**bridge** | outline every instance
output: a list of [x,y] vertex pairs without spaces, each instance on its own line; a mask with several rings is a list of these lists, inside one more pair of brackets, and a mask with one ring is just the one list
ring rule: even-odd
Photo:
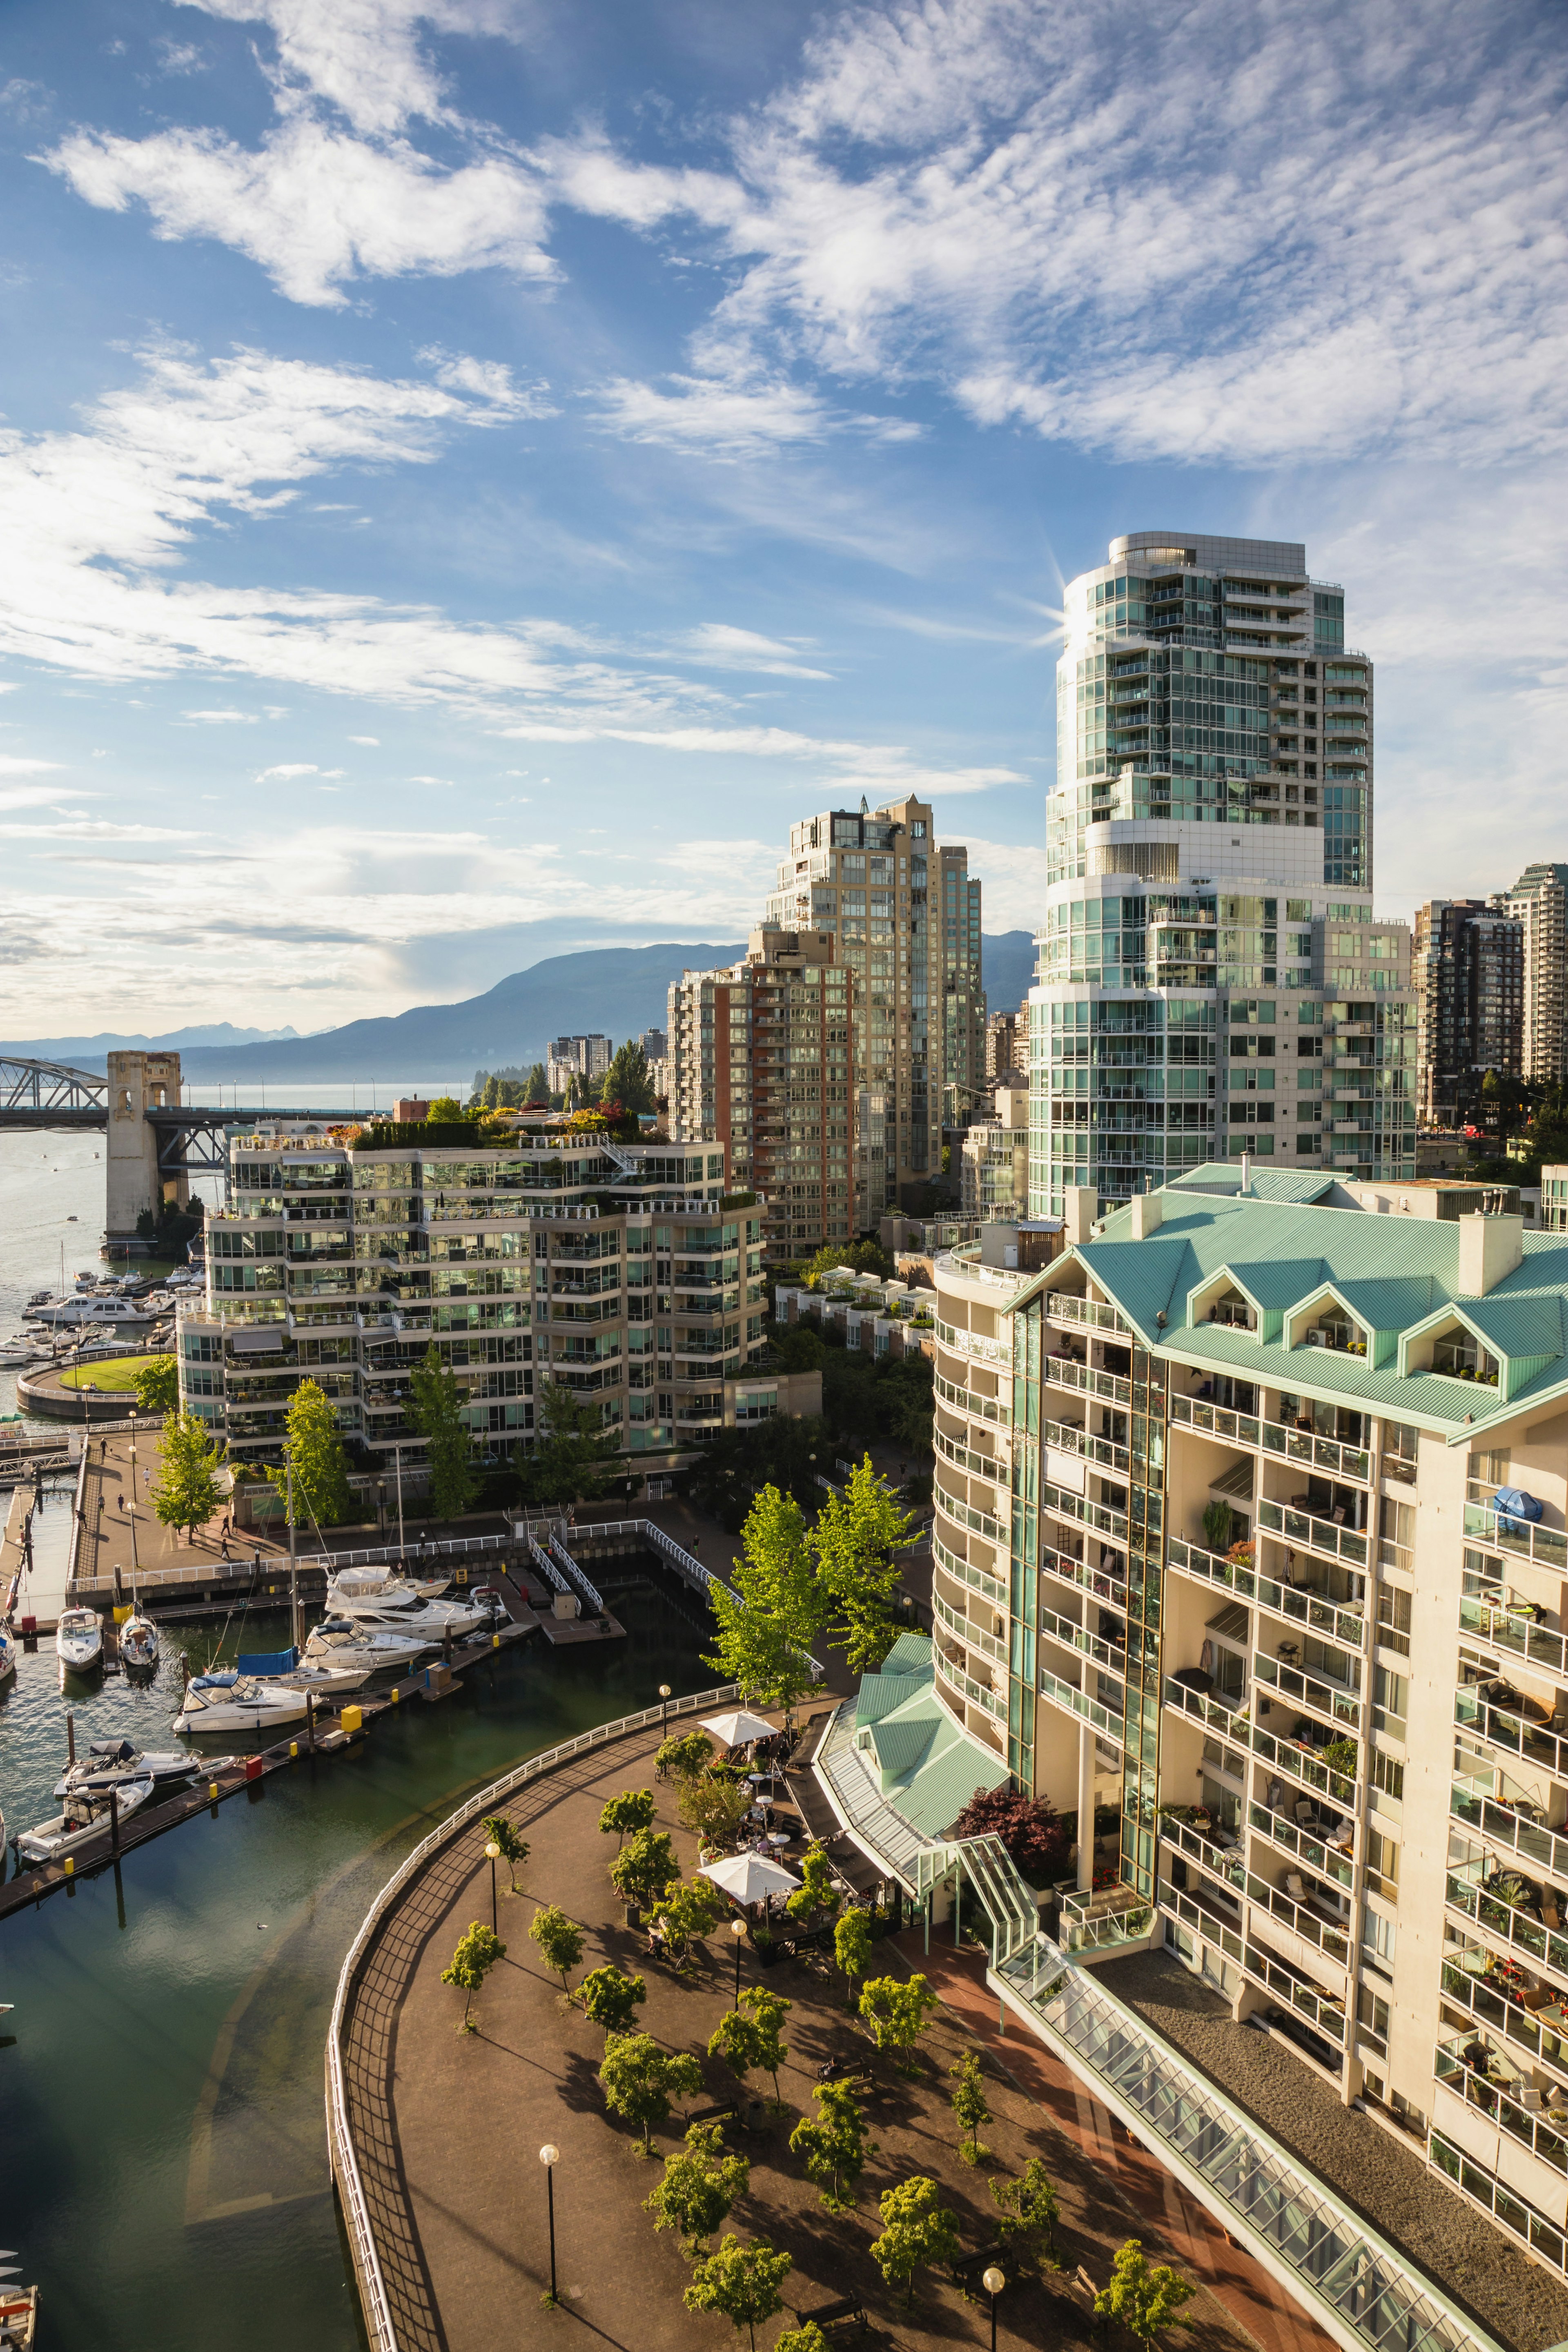
[[0,1129],[103,1129],[107,1127],[108,1078],[51,1062],[0,1055]]

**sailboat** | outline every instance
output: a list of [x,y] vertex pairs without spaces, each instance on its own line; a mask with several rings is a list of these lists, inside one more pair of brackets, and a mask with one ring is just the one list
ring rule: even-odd
[[143,1613],[138,1598],[133,1594],[132,1611],[121,1626],[119,1638],[121,1661],[127,1672],[136,1671],[150,1672],[156,1669],[160,1656],[160,1635],[156,1624]]

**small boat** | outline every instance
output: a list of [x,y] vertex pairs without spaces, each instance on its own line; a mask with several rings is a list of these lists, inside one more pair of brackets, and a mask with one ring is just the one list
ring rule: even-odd
[[[107,1792],[103,1795],[66,1799],[64,1812],[17,1836],[15,1845],[19,1860],[31,1866],[60,1859],[110,1832],[111,1825],[110,1798]],[[119,1819],[121,1824],[148,1800],[153,1787],[151,1779],[134,1779],[116,1785],[113,1791]]]
[[19,1336],[0,1345],[0,1365],[26,1365],[47,1352],[42,1349],[37,1339]]
[[306,1639],[303,1664],[333,1667],[364,1668],[367,1673],[400,1670],[440,1645],[439,1633],[433,1638],[379,1631],[347,1619],[328,1617],[316,1626]]
[[119,1628],[119,1643],[121,1664],[128,1671],[150,1671],[156,1668],[160,1655],[160,1636],[156,1624],[141,1612],[139,1602],[134,1602],[132,1613]]
[[58,1327],[93,1324],[143,1328],[153,1319],[138,1304],[115,1297],[89,1296],[67,1298],[43,1305],[31,1305],[24,1310],[26,1318]]
[[303,1718],[307,1712],[307,1694],[291,1686],[230,1670],[193,1677],[186,1687],[183,1707],[173,1726],[180,1733],[268,1732],[271,1727]]
[[191,1758],[183,1752],[140,1752],[129,1739],[93,1742],[85,1757],[69,1766],[51,1793],[63,1803],[72,1799],[105,1796],[110,1788],[120,1788],[131,1780],[147,1780],[155,1784],[189,1779],[194,1769]]
[[302,1660],[298,1650],[292,1648],[271,1654],[239,1654],[235,1667],[238,1675],[288,1687],[324,1693],[333,1689],[342,1691],[357,1687],[369,1678],[370,1666],[352,1666],[345,1664],[329,1664],[311,1659]]
[[39,2294],[37,2286],[21,2287],[0,2284],[0,2352],[30,2352],[34,2345]]
[[0,1621],[0,1687],[4,1687],[8,1679],[16,1673],[17,1645],[8,1625]]
[[97,1612],[87,1607],[64,1610],[58,1622],[56,1638],[57,1654],[63,1667],[78,1673],[85,1673],[100,1664],[102,1657],[102,1623]]

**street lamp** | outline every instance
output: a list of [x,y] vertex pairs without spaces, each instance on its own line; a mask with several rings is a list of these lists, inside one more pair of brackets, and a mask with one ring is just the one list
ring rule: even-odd
[[746,1925],[744,1919],[737,1916],[731,1922],[730,1932],[734,1941],[735,1963],[735,1981],[733,2007],[738,2010],[740,1992],[741,1958],[742,1945],[746,1933]]
[[497,1902],[497,1883],[496,1865],[500,1853],[500,1844],[492,1838],[484,1847],[484,1853],[490,1864],[492,1903],[492,1933],[498,1932]]
[[546,2170],[548,2204],[551,2280],[548,2294],[543,2300],[547,2307],[556,2307],[558,2301],[556,2276],[556,2263],[553,2213],[553,2168],[559,2158],[560,2151],[554,2144],[547,2143],[540,2148],[540,2161]]
[[668,1702],[672,1693],[672,1688],[667,1682],[658,1685],[658,1695],[661,1700],[661,1746],[668,1735]]
[[995,2352],[996,2341],[996,2299],[1005,2284],[1005,2275],[999,2268],[990,2265],[983,2274],[983,2284],[990,2298],[991,2329],[991,2352]]

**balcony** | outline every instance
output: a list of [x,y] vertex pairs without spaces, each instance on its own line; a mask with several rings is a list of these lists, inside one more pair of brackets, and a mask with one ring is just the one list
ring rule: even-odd
[[1490,1773],[1484,1778],[1459,1775],[1451,1783],[1450,1815],[1481,1834],[1489,1844],[1521,1856],[1523,1862],[1542,1871],[1560,1882],[1568,1883],[1568,1832],[1547,1825],[1541,1803],[1516,1791],[1495,1791]]
[[1068,1553],[1042,1544],[1039,1553],[1040,1573],[1050,1575],[1125,1612],[1128,1606],[1128,1593],[1125,1582],[1105,1567],[1094,1567]]
[[1330,1683],[1300,1669],[1284,1659],[1271,1658],[1260,1651],[1254,1654],[1254,1679],[1267,1690],[1292,1699],[1336,1726],[1347,1726],[1352,1733],[1360,1735],[1363,1708],[1348,1685],[1337,1689]]
[[1446,1899],[1449,1907],[1531,1962],[1557,1973],[1568,1986],[1568,1894],[1548,1882],[1535,1880],[1489,1855],[1448,1871]]
[[1041,1299],[1042,1310],[1049,1321],[1131,1335],[1132,1327],[1114,1306],[1101,1304],[1079,1296],[1058,1292],[1047,1292]]
[[933,1645],[933,1662],[937,1675],[960,1698],[976,1705],[1002,1724],[1005,1725],[1006,1712],[1005,1700],[987,1685],[984,1685],[973,1680],[965,1670],[961,1657],[956,1657],[938,1643]]
[[1039,1508],[1042,1515],[1050,1514],[1061,1518],[1073,1521],[1113,1538],[1123,1547],[1128,1543],[1128,1520],[1124,1513],[1042,1481]]
[[1364,1570],[1368,1557],[1368,1536],[1329,1518],[1318,1517],[1307,1511],[1264,1498],[1258,1506],[1258,1523],[1260,1528],[1279,1536],[1289,1544],[1304,1546],[1316,1552]]
[[1155,1923],[1153,1904],[1132,1890],[1121,1886],[1090,1893],[1068,1893],[1062,1900],[1059,1941],[1064,1952],[1080,1955],[1092,1952],[1103,1957],[1111,1951],[1146,1943]]
[[1450,1945],[1442,1964],[1441,1983],[1444,1999],[1469,2014],[1563,2078],[1568,2087],[1568,2022],[1562,2001],[1549,1987],[1531,1991],[1521,1965],[1480,1948]]
[[1163,1680],[1163,1703],[1198,1722],[1221,1732],[1225,1738],[1245,1743],[1250,1719],[1248,1711],[1226,1699],[1184,1684],[1171,1675]]
[[1071,1620],[1058,1617],[1041,1602],[1038,1611],[1039,1634],[1091,1659],[1101,1671],[1122,1680],[1126,1670],[1125,1633],[1118,1643],[1096,1634]]
[[1125,1405],[1131,1402],[1131,1382],[1129,1377],[1097,1370],[1076,1359],[1062,1356],[1041,1359],[1041,1378],[1043,1382]]
[[1560,1575],[1568,1573],[1568,1534],[1499,1512],[1493,1504],[1467,1503],[1464,1507],[1464,1534],[1479,1538],[1492,1548],[1511,1557],[1535,1561]]
[[1521,1693],[1499,1677],[1486,1682],[1460,1685],[1455,1695],[1454,1721],[1458,1727],[1487,1745],[1532,1762],[1559,1780],[1568,1779],[1568,1737],[1562,1731],[1564,1700],[1560,1693],[1552,1708]]
[[1460,1600],[1458,1620],[1460,1633],[1480,1638],[1490,1648],[1505,1652],[1568,1683],[1568,1636],[1540,1622],[1533,1604],[1513,1601],[1503,1602],[1467,1597]]
[[981,1593],[1000,1612],[1005,1612],[1009,1604],[1006,1583],[987,1571],[959,1558],[949,1550],[933,1530],[932,1538],[933,1556],[938,1566],[953,1580]]
[[1012,1361],[1011,1344],[955,1328],[937,1317],[934,1328],[940,1342],[962,1354],[966,1354],[977,1360],[1006,1366],[1010,1370]]
[[1078,1686],[1053,1674],[1047,1667],[1039,1666],[1037,1676],[1037,1686],[1040,1696],[1086,1722],[1120,1750],[1123,1744],[1124,1718],[1122,1713],[1113,1713],[1099,1701],[1090,1697]]
[[1324,1990],[1281,1956],[1249,1939],[1242,1958],[1243,1969],[1254,1981],[1283,1998],[1332,2049],[1336,2056],[1329,2063],[1336,2063],[1345,2038],[1346,2023],[1343,1998]]
[[1455,2035],[1437,2042],[1433,2074],[1461,2099],[1492,2119],[1541,2161],[1568,2176],[1568,2092],[1554,2084],[1547,2095],[1529,2082],[1505,2052],[1494,2048],[1484,2034]]
[[[1303,1744],[1279,1738],[1254,1727],[1250,1741],[1252,1751],[1260,1760],[1272,1766],[1276,1771],[1328,1799],[1332,1807],[1352,1808],[1356,1801],[1356,1774],[1317,1761],[1313,1751]],[[1327,1843],[1337,1843],[1348,1835],[1348,1825],[1304,1820],[1298,1807],[1293,1808],[1302,1824]]]
[[[1344,1852],[1312,1835],[1307,1828],[1260,1802],[1253,1801],[1248,1807],[1248,1825],[1283,1853],[1294,1857],[1319,1877],[1328,1879],[1350,1891],[1354,1887],[1354,1866]],[[1333,1833],[1343,1836],[1348,1831],[1348,1824],[1340,1823]]]
[[959,1499],[939,1484],[932,1484],[935,1503],[955,1524],[971,1528],[1005,1551],[1009,1540],[1008,1529],[995,1518]]
[[1316,1347],[1365,1360],[1368,1354],[1368,1337],[1366,1331],[1355,1322],[1339,1315],[1329,1315],[1321,1318],[1317,1324],[1309,1327],[1302,1335],[1303,1343],[1309,1348]]
[[1358,1649],[1363,1641],[1364,1622],[1361,1611],[1343,1608],[1306,1584],[1283,1585],[1258,1570],[1246,1553],[1235,1559],[1217,1555],[1173,1536],[1168,1542],[1168,1562],[1192,1576],[1230,1589],[1242,1597],[1257,1601],[1275,1613]]
[[964,1473],[977,1475],[993,1486],[999,1486],[1005,1490],[1008,1488],[1010,1480],[1010,1465],[1006,1459],[982,1454],[965,1446],[937,1429],[934,1433],[934,1450]]
[[937,1375],[932,1382],[938,1397],[972,1419],[977,1419],[1005,1428],[1011,1425],[1011,1404],[1001,1400],[985,1397],[966,1390]]
[[1247,1892],[1254,1906],[1303,1942],[1311,1945],[1342,1978],[1348,1969],[1352,1955],[1349,1925],[1333,1912],[1313,1901],[1299,1874],[1289,1873],[1286,1879],[1294,1878],[1304,1890],[1299,1896],[1291,1894],[1289,1885],[1276,1885],[1253,1874],[1247,1875]]
[[1090,1434],[1079,1424],[1047,1420],[1042,1424],[1041,1436],[1047,1445],[1100,1465],[1126,1477],[1131,1475],[1131,1449],[1110,1440]]
[[1005,1643],[952,1608],[937,1593],[933,1592],[932,1606],[937,1620],[946,1630],[970,1647],[1005,1667],[1007,1663],[1007,1652]]
[[1238,1844],[1225,1846],[1215,1843],[1216,1832],[1205,1808],[1194,1807],[1179,1810],[1162,1807],[1158,1825],[1161,1837],[1172,1847],[1218,1880],[1237,1895],[1245,1891],[1247,1881],[1246,1864]]

